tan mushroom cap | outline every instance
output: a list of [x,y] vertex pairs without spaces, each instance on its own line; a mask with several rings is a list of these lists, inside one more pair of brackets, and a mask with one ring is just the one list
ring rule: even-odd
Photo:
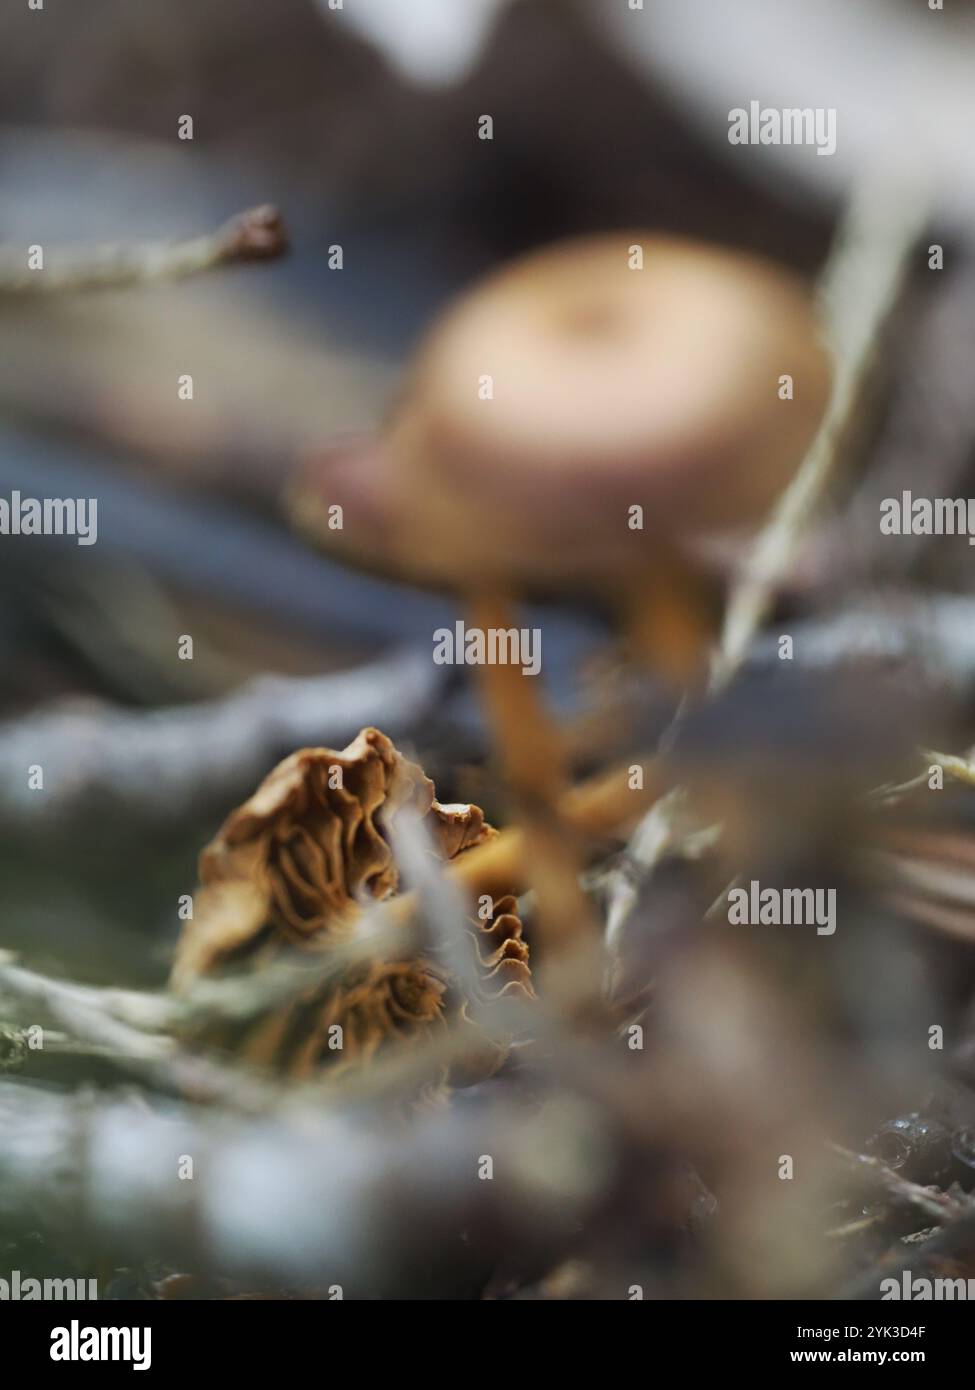
[[[458,565],[519,585],[553,587],[580,582],[609,587],[631,570],[650,567],[654,551],[722,533],[754,529],[793,474],[813,437],[827,400],[830,372],[806,286],[788,272],[744,254],[667,237],[627,232],[575,240],[537,251],[503,268],[456,301],[422,343],[398,411],[379,453],[344,467],[351,512],[345,523],[353,545],[368,545],[367,531],[391,568],[420,579],[459,583]],[[643,531],[629,528],[629,507],[643,507]],[[794,400],[780,399],[780,377],[794,381]],[[342,501],[321,477],[322,500]],[[632,268],[634,247],[642,249],[643,269]],[[340,466],[331,477],[342,491]],[[355,531],[357,508],[365,530]]]

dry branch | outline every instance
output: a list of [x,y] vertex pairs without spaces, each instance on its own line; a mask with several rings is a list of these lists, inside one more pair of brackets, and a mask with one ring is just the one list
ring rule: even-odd
[[279,212],[268,204],[235,215],[214,232],[185,240],[100,245],[89,248],[45,248],[47,262],[42,269],[29,268],[27,247],[0,246],[0,294],[42,294],[181,278],[233,261],[274,259],[287,249],[287,238]]
[[945,1226],[956,1220],[975,1215],[975,1198],[957,1198],[932,1187],[926,1187],[906,1179],[875,1156],[855,1153],[836,1144],[829,1146],[851,1171],[865,1178],[892,1201],[912,1206],[931,1223]]
[[777,589],[793,563],[801,537],[818,507],[837,465],[847,429],[863,406],[864,390],[879,348],[881,331],[900,295],[910,254],[927,215],[927,202],[916,197],[906,199],[902,187],[867,185],[854,197],[823,278],[821,294],[829,321],[836,354],[836,374],[831,399],[818,434],[802,466],[774,508],[728,601],[720,651],[713,669],[712,682],[719,687],[731,679],[740,666],[756,632],[767,615]]
[[[482,1280],[502,1254],[544,1247],[551,1255],[564,1243],[592,1197],[579,1182],[566,1191],[564,1162],[540,1161],[537,1121],[511,1103],[487,1111],[441,1112],[405,1133],[387,1135],[358,1126],[346,1117],[304,1113],[297,1120],[241,1120],[176,1106],[148,1110],[139,1100],[69,1098],[11,1082],[0,1082],[0,1221],[14,1218],[118,1260],[140,1262],[151,1249],[180,1268],[302,1287],[341,1284],[346,1298],[412,1292],[432,1249],[455,1251],[455,1263],[441,1272],[445,1295],[456,1291],[457,1261],[466,1259],[458,1231],[477,1234],[465,1248],[476,1252],[476,1279]],[[578,1141],[568,1115],[561,1126],[549,1116],[543,1137],[555,1152]],[[478,1163],[483,1154],[493,1158],[494,1180],[479,1180]],[[182,1155],[193,1159],[192,1180],[177,1177]]]
[[[140,713],[90,702],[58,706],[0,726],[0,820],[24,824],[90,814],[92,797],[141,817],[177,816],[201,804],[223,804],[237,792],[250,788],[283,753],[300,746],[348,741],[365,722],[400,731],[413,728],[430,709],[442,684],[442,669],[432,663],[427,652],[410,651],[348,672],[313,678],[259,677],[223,699]],[[44,791],[28,789],[28,768],[36,763],[44,769]]]

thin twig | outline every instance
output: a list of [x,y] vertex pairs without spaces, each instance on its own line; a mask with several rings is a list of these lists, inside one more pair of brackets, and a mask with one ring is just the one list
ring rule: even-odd
[[969,757],[947,754],[932,749],[920,748],[919,753],[925,764],[924,770],[904,783],[887,783],[870,791],[867,796],[868,803],[881,806],[890,806],[902,800],[913,792],[928,784],[931,767],[939,766],[949,778],[968,786],[975,786],[975,763]]
[[[183,1050],[174,1039],[155,1032],[147,1032],[117,1018],[110,1007],[113,993],[53,980],[12,964],[7,952],[0,957],[0,994],[42,1010],[68,1030],[74,1039],[94,1047],[124,1070],[134,1072],[152,1082],[203,1099],[220,1101],[254,1113],[263,1113],[274,1100],[276,1089],[253,1078],[240,1069],[224,1067]],[[153,996],[142,996],[150,1014]]]
[[606,945],[610,952],[615,950],[625,925],[638,898],[641,884],[668,853],[680,853],[692,858],[697,856],[715,840],[720,831],[718,827],[701,828],[691,823],[687,810],[687,795],[685,789],[677,787],[661,797],[639,823],[619,863],[610,874],[607,881],[607,906]]
[[915,193],[907,198],[900,184],[886,188],[863,187],[852,201],[826,270],[820,292],[833,342],[836,366],[832,396],[818,433],[798,473],[780,499],[752,551],[727,605],[720,648],[712,669],[712,686],[720,689],[734,676],[771,605],[777,588],[793,562],[802,533],[818,507],[836,467],[845,431],[861,405],[863,390],[879,346],[881,330],[899,296],[911,251],[928,215],[927,203]]
[[882,1189],[888,1197],[916,1208],[935,1224],[944,1225],[962,1217],[971,1216],[975,1210],[975,1198],[958,1199],[936,1190],[908,1181],[876,1157],[856,1153],[832,1142],[828,1147],[840,1157],[851,1170],[867,1176],[870,1181]]
[[[740,669],[773,600],[777,588],[792,564],[801,536],[820,503],[837,462],[843,435],[861,402],[864,386],[879,344],[880,331],[899,295],[908,259],[925,217],[923,200],[897,198],[893,189],[864,188],[851,204],[823,277],[820,294],[832,333],[837,364],[832,396],[815,441],[794,479],[783,494],[759,536],[727,603],[720,646],[712,665],[708,693],[719,693]],[[631,839],[627,852],[638,879],[616,881],[607,912],[614,941],[619,941],[640,885],[651,873],[670,840],[671,822],[681,802],[673,793],[665,803],[652,808]]]
[[287,236],[280,213],[272,205],[264,205],[236,214],[214,232],[185,240],[103,244],[88,248],[68,247],[42,247],[44,259],[41,268],[30,268],[28,247],[0,246],[0,293],[53,293],[186,277],[234,261],[275,259],[287,250]]

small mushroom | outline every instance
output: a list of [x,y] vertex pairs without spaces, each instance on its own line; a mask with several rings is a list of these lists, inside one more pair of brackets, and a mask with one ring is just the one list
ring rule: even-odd
[[[684,687],[703,673],[713,631],[715,580],[705,556],[717,542],[755,530],[795,472],[819,424],[828,396],[829,369],[804,283],[779,268],[739,252],[638,232],[583,238],[534,252],[490,276],[451,306],[420,346],[408,381],[382,438],[311,458],[298,487],[296,513],[300,521],[355,561],[466,596],[475,626],[512,627],[511,602],[526,591],[585,595],[615,607],[640,650],[660,672]],[[556,739],[530,681],[517,667],[486,666],[481,670],[507,773],[522,811],[552,804],[564,783]],[[335,503],[344,507],[344,529],[331,532],[320,518]]]
[[[300,499],[313,521],[312,502],[348,502],[350,527],[330,538],[406,577],[456,590],[475,567],[481,579],[521,588],[618,592],[622,577],[640,575],[652,554],[705,537],[755,527],[793,474],[820,420],[828,389],[828,367],[805,286],[788,272],[746,255],[668,238],[615,234],[571,242],[530,254],[491,276],[448,309],[421,346],[391,425],[377,446],[314,457],[303,479]],[[629,507],[643,506],[643,530],[630,528]],[[794,381],[794,399],[780,399],[780,377]],[[642,253],[642,269],[633,269],[634,247]]]
[[496,897],[491,915],[456,923],[470,966],[462,980],[433,939],[420,946],[402,921],[390,936],[342,959],[341,948],[356,943],[363,905],[396,899],[402,885],[389,843],[401,816],[421,819],[433,856],[450,863],[497,838],[478,806],[439,803],[432,781],[379,730],[366,727],[345,749],[305,748],[284,759],[242,805],[233,810],[200,858],[201,886],[177,948],[171,982],[177,991],[189,990],[204,977],[262,971],[299,953],[331,957],[335,969],[310,979],[306,987],[251,1014],[187,1023],[186,1039],[230,1049],[241,1059],[302,1080],[325,1073],[336,1084],[389,1048],[432,1045],[449,1027],[458,1042],[449,1059],[421,1055],[417,1060],[416,1085],[426,1100],[443,1094],[445,1088],[475,1084],[503,1064],[511,1041],[496,1007],[509,996],[533,999],[532,977],[515,897]]

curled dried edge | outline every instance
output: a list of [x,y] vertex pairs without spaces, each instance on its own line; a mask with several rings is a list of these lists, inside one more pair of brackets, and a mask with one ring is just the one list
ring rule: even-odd
[[[325,748],[300,749],[274,768],[250,799],[231,813],[200,859],[201,891],[178,946],[171,982],[182,990],[202,975],[263,968],[287,952],[326,952],[354,940],[363,905],[388,899],[399,890],[399,876],[388,839],[397,814],[421,817],[434,851],[446,862],[497,835],[477,806],[437,803],[432,781],[379,731],[367,727],[341,752]],[[327,1068],[328,1078],[338,1080],[390,1047],[420,1047],[451,1029],[461,1042],[420,1084],[423,1097],[442,1096],[448,1086],[472,1084],[496,1071],[507,1054],[507,1042],[477,1022],[508,991],[533,996],[528,950],[512,896],[496,901],[490,921],[469,920],[464,924],[476,962],[477,998],[460,991],[444,964],[431,954],[418,957],[405,928],[402,952],[384,942],[380,951],[343,967],[335,978],[316,981],[309,989],[255,1022],[202,1039],[231,1049],[242,1058],[304,1080]]]

